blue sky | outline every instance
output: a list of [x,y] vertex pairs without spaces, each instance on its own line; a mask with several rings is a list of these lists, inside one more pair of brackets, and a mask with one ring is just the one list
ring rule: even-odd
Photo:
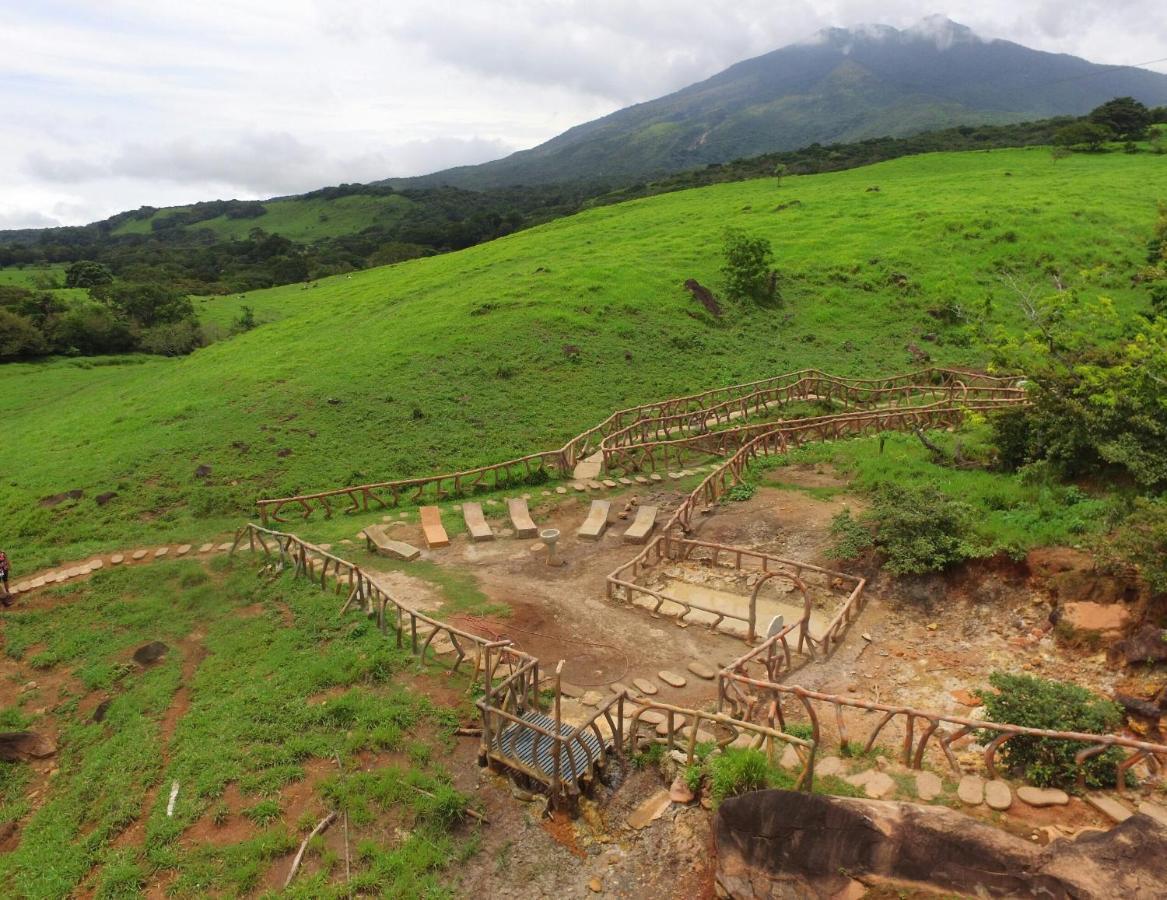
[[[463,0],[454,4],[440,0],[247,0],[233,3],[156,0],[0,0],[0,121],[6,123],[0,147],[0,228],[82,223],[145,204],[160,206],[220,197],[267,197],[336,183],[414,174],[481,161],[534,145],[580,122],[687,85],[744,58],[805,38],[821,27],[877,22],[904,27],[938,10],[910,0],[809,2],[674,0]],[[981,34],[1110,63],[1127,63],[1167,56],[1167,21],[1158,2],[1127,0],[1062,2],[985,0],[950,4],[945,13]]]

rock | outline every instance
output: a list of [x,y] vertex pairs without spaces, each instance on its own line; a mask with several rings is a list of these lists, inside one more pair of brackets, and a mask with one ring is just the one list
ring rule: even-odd
[[159,559],[168,555],[170,548],[167,546],[156,548],[153,555],[155,559]]
[[46,736],[32,732],[0,732],[0,760],[11,762],[19,762],[50,757],[56,753],[56,746],[52,739]]
[[645,678],[633,678],[633,685],[642,693],[646,695],[654,695],[658,693],[658,688],[655,683]]
[[[790,769],[800,769],[802,766],[802,762],[794,745],[786,744],[780,759],[780,764],[783,768]],[[752,741],[752,736],[747,733],[742,734],[739,739],[743,736]]]
[[668,791],[659,790],[639,805],[629,816],[627,823],[631,828],[639,830],[645,827],[653,821],[661,816],[671,803]]
[[1153,819],[1162,825],[1167,826],[1167,809],[1160,805],[1151,801],[1144,801],[1139,803],[1138,812]]
[[117,492],[106,492],[95,496],[95,502],[100,506],[105,506],[119,495]]
[[687,784],[684,778],[678,775],[671,784],[669,795],[671,801],[684,804],[690,803],[694,798],[694,794]]
[[597,877],[593,877],[587,884],[589,890],[595,893],[602,893],[603,887],[601,879]]
[[138,664],[145,665],[155,662],[164,656],[169,648],[165,643],[158,641],[152,641],[138,648],[133,654],[133,658]]
[[201,555],[209,552],[213,549],[213,544],[209,543],[205,543],[200,546],[198,551]]
[[1167,630],[1150,625],[1146,625],[1126,640],[1115,643],[1111,649],[1113,655],[1129,664],[1150,663],[1167,661]]
[[699,661],[693,661],[688,664],[688,670],[699,677],[707,680],[711,680],[715,678],[718,671],[706,663]]
[[148,551],[144,549],[140,549],[132,552],[132,559],[135,561],[139,561],[145,558],[148,552]]
[[675,688],[681,688],[685,686],[687,682],[683,676],[668,670],[662,670],[658,672],[658,677],[667,684]]
[[193,547],[189,544],[181,544],[176,549],[176,556],[184,556],[190,552]]
[[1162,896],[1162,885],[1167,883],[1167,828],[1147,816],[1134,816],[1103,834],[1093,834],[1079,841],[1058,840],[1044,847],[946,807],[828,796],[789,791],[765,790],[728,798],[719,806],[714,822],[716,879],[730,896],[744,900],[839,897],[854,878],[870,884],[910,885],[918,889],[958,896],[1029,897],[1071,897],[1095,900]]
[[584,705],[590,707],[597,707],[604,700],[604,695],[596,691],[587,691],[579,698],[579,702]]
[[959,689],[951,692],[951,696],[955,699],[958,704],[971,708],[975,708],[981,705],[980,699],[969,691],[964,689]]
[[1130,612],[1124,604],[1117,603],[1107,604],[1085,601],[1063,603],[1060,607],[1060,624],[1064,623],[1078,633],[1095,633],[1105,637],[1119,637],[1130,622]]
[[511,787],[511,793],[512,797],[521,802],[529,802],[535,799],[535,795],[531,792],[512,784]]
[[960,800],[967,805],[973,806],[981,804],[984,800],[985,787],[984,780],[978,775],[970,774],[963,776],[958,785],[957,794]]
[[815,767],[815,776],[833,776],[837,777],[841,776],[847,771],[842,759],[836,756],[827,756],[817,761]]
[[1067,805],[1069,801],[1068,794],[1060,789],[1050,788],[1039,788],[1027,785],[1018,788],[1016,792],[1018,799],[1030,806],[1036,807],[1061,806]]
[[1009,784],[1002,780],[996,778],[986,783],[984,787],[984,801],[992,809],[998,811],[1007,810],[1012,804],[1013,796]]
[[561,485],[556,487],[555,490],[556,494],[563,495],[567,493],[567,488]]
[[636,698],[638,695],[636,691],[621,682],[614,682],[608,686],[612,693],[617,694],[623,693],[629,697]]
[[868,770],[846,778],[847,782],[858,787],[862,787],[867,796],[873,799],[883,799],[895,792],[896,784],[894,780],[884,772],[875,770]]
[[560,690],[563,695],[570,698],[580,698],[588,691],[567,681],[560,681]]
[[937,798],[943,792],[943,784],[941,779],[933,773],[929,772],[920,772],[916,775],[915,782],[916,795],[921,801],[929,802]]
[[95,722],[99,722],[103,721],[112,702],[112,698],[107,698],[99,703],[92,715],[92,720]]
[[[717,744],[717,737],[713,734],[705,730],[698,727],[696,730],[696,740],[697,744]],[[693,726],[686,726],[680,730],[682,735],[687,742],[693,732]]]
[[[666,718],[655,726],[655,731],[658,736],[665,737],[670,733],[667,718]],[[677,716],[674,720],[675,727],[679,729],[684,720],[683,717]]]

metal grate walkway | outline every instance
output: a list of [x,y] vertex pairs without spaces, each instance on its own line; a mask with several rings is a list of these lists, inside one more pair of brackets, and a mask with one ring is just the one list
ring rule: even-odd
[[[492,750],[504,763],[507,758],[514,758],[552,778],[554,773],[553,741],[544,735],[539,743],[537,760],[533,755],[535,731],[513,722],[497,736]],[[586,732],[579,739],[563,746],[560,762],[560,776],[564,784],[576,784],[581,777],[588,775],[601,754],[601,744],[594,733]],[[528,711],[522,716],[523,721],[539,725],[552,732],[556,731],[554,719],[534,711]],[[559,732],[566,737],[575,729],[567,723],[560,723]]]

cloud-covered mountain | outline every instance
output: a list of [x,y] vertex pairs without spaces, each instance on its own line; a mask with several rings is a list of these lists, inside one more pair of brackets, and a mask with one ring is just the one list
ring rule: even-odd
[[904,30],[881,25],[827,29],[802,42],[736,64],[713,77],[656,100],[638,104],[575,127],[541,145],[489,163],[452,169],[394,183],[451,185],[479,188],[603,178],[624,181],[768,152],[794,149],[816,143],[846,142],[887,135],[898,136],[960,124],[1002,123],[1064,115],[1080,115],[1116,96],[1133,96],[1150,105],[1167,105],[1167,75],[1134,68],[1097,65],[1077,57],[1034,50],[1009,41],[983,39],[964,26],[937,15]]

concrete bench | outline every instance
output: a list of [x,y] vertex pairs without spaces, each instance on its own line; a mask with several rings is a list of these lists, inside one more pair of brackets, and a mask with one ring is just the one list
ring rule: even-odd
[[424,506],[419,510],[423,534],[427,544],[431,549],[449,546],[449,539],[441,520],[441,510],[435,506]]
[[633,522],[623,534],[623,540],[628,543],[639,544],[646,543],[649,536],[653,530],[658,513],[658,506],[640,506]]
[[462,510],[465,523],[472,540],[476,542],[494,540],[493,532],[485,519],[481,504],[474,502],[467,502],[462,505]]
[[507,499],[508,513],[515,532],[515,536],[519,538],[533,538],[537,536],[538,530],[530,515],[527,500],[519,498]]
[[408,561],[412,561],[420,556],[420,550],[407,543],[389,538],[383,525],[373,525],[364,529],[363,533],[366,539],[368,551],[375,553],[379,553],[388,557]]
[[593,500],[591,506],[588,517],[577,531],[577,535],[580,539],[598,541],[607,527],[610,508],[610,501],[604,500]]

